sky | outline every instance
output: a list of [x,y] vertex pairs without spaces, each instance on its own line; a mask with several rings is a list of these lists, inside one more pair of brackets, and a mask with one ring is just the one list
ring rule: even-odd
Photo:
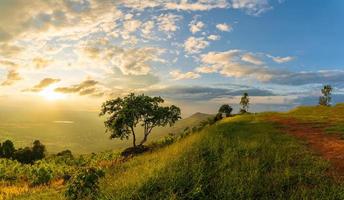
[[266,111],[270,110],[283,111],[301,105],[311,105],[317,103],[321,87],[325,84],[331,84],[333,88],[333,103],[344,101],[344,25],[344,1],[332,0],[145,0],[0,0],[0,107],[44,109],[48,108],[72,110],[99,110],[101,103],[107,99],[124,96],[131,92],[163,97],[167,104],[174,104],[182,108],[183,115],[189,115],[195,112],[215,113],[219,105],[226,103],[231,105],[237,110],[241,95],[247,91],[251,101],[250,111]]

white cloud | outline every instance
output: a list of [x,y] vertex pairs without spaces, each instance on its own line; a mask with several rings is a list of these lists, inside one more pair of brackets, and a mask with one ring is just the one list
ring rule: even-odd
[[194,72],[189,72],[183,73],[179,70],[175,70],[170,72],[171,77],[176,80],[189,79],[196,79],[200,78],[200,75]]
[[16,69],[10,69],[8,72],[8,73],[5,80],[0,84],[3,86],[8,86],[12,85],[16,82],[22,80],[22,78]]
[[148,74],[151,70],[151,64],[152,62],[161,61],[158,56],[161,54],[161,51],[155,48],[142,48],[138,49],[134,49],[124,50],[118,54],[116,54],[111,58],[113,65],[119,68],[123,74],[128,75],[144,75]]
[[277,72],[274,71],[264,66],[260,66],[242,63],[243,51],[234,49],[235,50],[231,50],[223,52],[210,52],[201,56],[201,62],[205,65],[210,65],[209,70],[213,69],[214,72],[218,71],[221,74],[225,76],[239,78],[251,78],[256,79],[262,81],[267,81],[271,79]]
[[195,34],[197,32],[201,31],[205,24],[201,21],[192,20],[189,25],[189,28],[191,29],[189,29],[191,33]]
[[209,35],[208,38],[210,40],[217,41],[215,40],[220,40],[221,37],[218,35]]
[[142,23],[142,28],[141,30],[143,34],[143,35],[145,38],[149,38],[153,37],[151,35],[153,28],[154,30],[155,25],[154,21],[149,21],[145,22],[143,25]]
[[201,60],[203,63],[215,65],[224,65],[229,63],[240,55],[241,50],[233,49],[235,50],[231,50],[223,52],[210,52],[201,56]]
[[214,66],[201,66],[203,67],[199,67],[195,69],[196,72],[201,73],[206,73],[204,74],[210,73],[214,73],[218,71],[218,69]]
[[241,60],[249,63],[257,65],[261,65],[265,63],[256,57],[251,53],[247,53],[245,54],[241,57]]
[[112,45],[107,42],[96,42],[95,43],[84,45],[86,46],[81,47],[81,51],[89,57],[96,60],[100,62],[106,62],[110,63],[113,67],[117,68],[125,75],[145,75],[151,73],[151,64],[155,62],[166,62],[159,57],[164,53],[163,49],[153,47],[131,48],[125,48],[117,46]]
[[230,32],[232,29],[231,25],[225,24],[227,23],[223,23],[221,24],[217,24],[216,27],[218,29],[221,31],[228,32]]
[[204,11],[213,9],[218,8],[227,8],[229,5],[227,1],[225,0],[206,0],[208,1],[203,0],[199,0],[192,3],[187,0],[182,0],[178,2],[168,2],[163,6],[167,9],[176,10],[198,11]]
[[250,15],[257,16],[267,11],[272,9],[272,7],[269,3],[268,0],[231,0],[231,7],[234,9],[240,9],[246,11],[246,13]]
[[198,38],[191,36],[193,37],[190,37],[185,41],[184,48],[185,51],[190,54],[199,53],[202,49],[206,48],[209,44],[209,42],[203,39],[205,38],[202,37]]
[[172,32],[175,32],[179,28],[176,23],[180,20],[182,19],[182,17],[177,15],[171,14],[161,14],[161,15],[157,17],[158,27],[159,25],[159,30],[164,32],[168,35],[171,36]]
[[225,65],[224,65],[220,72],[220,74],[224,75],[225,76],[239,78],[252,78],[263,82],[271,80],[273,76],[272,71],[271,72],[268,68],[262,67],[257,67],[240,63],[230,63]]
[[277,55],[277,57],[269,55],[266,56],[270,57],[274,62],[279,63],[284,63],[292,61],[296,58],[291,56],[283,57],[278,57]]
[[123,23],[123,27],[125,32],[130,32],[128,33],[135,32],[141,25],[141,21],[137,20],[128,20]]

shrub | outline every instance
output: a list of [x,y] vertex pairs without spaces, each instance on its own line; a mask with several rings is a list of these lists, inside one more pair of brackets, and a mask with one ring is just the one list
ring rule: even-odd
[[13,159],[14,159],[21,163],[26,164],[30,164],[31,162],[31,165],[34,161],[32,150],[28,147],[24,147],[26,148],[21,148],[14,152]]
[[65,194],[66,198],[71,200],[86,199],[97,199],[99,196],[99,179],[105,175],[103,170],[98,169],[91,167],[93,168],[88,168],[83,170],[74,177],[73,178],[68,186],[66,191]]
[[52,174],[52,170],[44,167],[38,167],[40,168],[33,169],[31,172],[31,186],[44,185],[49,184],[53,176]]
[[56,154],[56,156],[61,157],[68,159],[73,159],[74,157],[71,151],[67,149],[68,150],[64,150]]
[[218,113],[224,114],[227,116],[225,117],[229,117],[230,116],[233,109],[232,107],[227,104],[223,104],[219,109]]
[[2,156],[5,158],[10,158],[12,157],[14,152],[15,152],[15,148],[12,141],[8,140],[6,140],[6,141],[2,143],[2,149],[1,147],[2,152]]
[[[174,143],[177,138],[173,133],[169,133],[169,134],[160,140],[156,141],[157,142],[152,142],[151,145],[153,148],[155,147],[159,148],[164,147],[173,143]],[[183,134],[182,132],[181,135]]]
[[222,118],[222,113],[217,113],[215,117],[214,116],[214,120],[215,122],[221,120]]
[[32,155],[34,160],[40,160],[44,158],[45,156],[45,147],[39,140],[35,140],[33,143],[32,150]]

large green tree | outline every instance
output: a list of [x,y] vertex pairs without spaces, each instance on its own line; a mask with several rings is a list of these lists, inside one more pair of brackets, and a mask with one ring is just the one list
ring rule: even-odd
[[331,102],[331,94],[333,89],[331,85],[325,85],[321,90],[322,96],[319,97],[319,105],[328,106],[330,106]]
[[171,106],[165,106],[159,105],[165,102],[161,97],[152,97],[144,95],[136,95],[132,93],[122,98],[118,98],[106,101],[102,106],[100,116],[106,115],[107,117],[104,123],[106,128],[106,131],[111,133],[110,138],[130,139],[129,138],[131,134],[133,141],[133,146],[136,147],[136,138],[135,127],[139,125],[143,126],[143,138],[139,145],[143,145],[146,141],[153,128],[157,126],[164,126],[168,125],[172,126],[175,122],[181,118],[180,116],[181,112],[179,108],[173,105]]

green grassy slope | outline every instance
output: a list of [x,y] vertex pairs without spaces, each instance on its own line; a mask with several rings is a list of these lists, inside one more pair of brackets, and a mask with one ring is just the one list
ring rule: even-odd
[[[153,152],[138,156],[122,164],[115,165],[106,170],[106,177],[102,179],[101,184],[102,199],[344,199],[344,185],[336,182],[327,176],[328,163],[310,152],[303,143],[288,135],[281,133],[272,123],[264,121],[260,115],[247,115],[225,119],[220,122],[171,145]],[[57,190],[49,189],[23,196],[15,199],[63,199],[62,192]]]
[[[17,147],[30,146],[34,140],[38,139],[46,146],[49,153],[54,153],[62,150],[69,149],[74,153],[80,154],[85,153],[97,152],[106,150],[124,148],[131,145],[131,141],[109,140],[109,134],[105,133],[103,119],[99,117],[97,112],[77,111],[58,111],[50,110],[41,112],[31,109],[22,110],[14,109],[7,109],[1,108],[0,117],[0,142],[9,139],[13,140]],[[179,121],[172,127],[158,127],[153,130],[150,139],[153,140],[161,138],[170,133],[178,133],[188,126],[195,126],[212,115],[205,114],[197,114]],[[140,128],[138,135],[142,135]]]

